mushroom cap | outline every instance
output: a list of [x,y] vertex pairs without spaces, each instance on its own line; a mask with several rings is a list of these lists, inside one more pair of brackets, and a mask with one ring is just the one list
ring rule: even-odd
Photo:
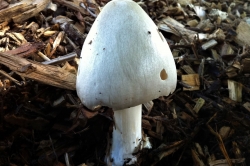
[[83,45],[78,71],[76,85],[77,94],[84,105],[91,109],[98,105],[107,106],[116,110],[123,109],[141,104],[157,98],[160,96],[168,95],[175,90],[177,81],[176,66],[170,49],[164,37],[159,31],[156,25],[138,4],[130,0],[114,0],[106,4],[92,26]]

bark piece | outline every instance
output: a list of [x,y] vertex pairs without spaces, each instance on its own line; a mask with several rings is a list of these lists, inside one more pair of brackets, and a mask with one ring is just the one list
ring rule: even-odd
[[151,130],[152,128],[152,126],[148,120],[142,119],[142,128],[147,130]]
[[209,14],[210,17],[214,20],[215,20],[219,17],[222,19],[220,20],[224,20],[228,17],[228,13],[221,11],[217,9],[212,9]]
[[156,132],[160,137],[161,135],[161,141],[163,138],[162,134],[164,133],[164,127],[161,121],[157,121],[156,124]]
[[188,74],[196,74],[194,70],[188,65],[183,65],[181,68]]
[[88,13],[84,8],[80,7],[79,3],[83,1],[78,0],[74,0],[70,1],[66,0],[54,0],[54,2],[56,2],[62,5],[74,10],[79,12],[85,15],[89,14]]
[[[234,154],[236,159],[240,159],[240,158],[244,157],[244,156],[241,151],[239,146],[236,141],[232,141],[233,152]],[[244,165],[246,164],[241,164]]]
[[212,47],[218,44],[219,43],[215,40],[213,39],[211,40],[210,40],[206,42],[201,46],[203,50],[207,50],[207,49]]
[[16,23],[21,23],[26,20],[38,14],[38,13],[46,8],[50,1],[50,0],[23,0],[17,3],[11,4],[7,8],[0,10],[0,22],[6,21],[10,21],[12,20]]
[[177,21],[169,17],[167,17],[163,19],[158,25],[159,29],[167,32],[175,34],[175,35],[180,37],[181,36],[187,36],[187,37],[190,42],[194,40],[197,36],[197,33],[195,32],[184,28],[184,25],[183,25]]
[[0,10],[5,8],[9,6],[9,3],[5,1],[0,1]]
[[241,21],[236,30],[237,34],[236,39],[235,37],[235,42],[241,46],[248,45],[250,45],[250,25],[247,23],[243,21]]
[[191,151],[192,156],[194,164],[194,165],[205,166],[205,165],[198,153],[196,149],[192,148]]
[[232,80],[228,80],[229,97],[229,98],[235,101],[240,102],[242,101],[242,84]]
[[227,137],[228,139],[229,134],[230,136],[231,128],[228,126],[224,126],[220,128],[219,133],[222,139],[225,140]]
[[214,24],[209,20],[211,19],[207,19],[203,20],[195,27],[205,32],[212,32],[210,31],[214,30],[215,26],[214,28]]
[[[209,166],[220,166],[218,165],[222,166],[223,165],[224,166],[228,165],[227,162],[227,160],[225,159],[219,159],[221,160],[216,160],[209,162]],[[231,162],[235,164],[241,164],[245,162],[245,158],[240,158],[238,159],[231,159]]]
[[65,101],[66,100],[64,96],[63,95],[58,98],[59,99],[54,100],[52,106],[55,107],[62,105]]
[[53,48],[51,52],[50,53],[49,57],[51,57],[54,53],[56,50],[56,49],[60,44],[64,37],[64,33],[65,35],[64,31],[60,31],[62,32],[59,32],[53,44]]
[[209,124],[217,115],[217,113],[215,113],[209,120],[206,124],[206,125],[211,133],[215,136],[218,142],[219,146],[220,149],[222,153],[225,158],[227,163],[229,166],[233,166],[232,161],[229,157],[228,153],[226,149],[222,139],[219,133],[214,131],[214,130]]
[[243,72],[246,73],[250,73],[250,58],[246,58],[242,60]]
[[211,51],[212,56],[215,61],[222,61],[221,57],[217,52],[215,49],[210,49]]
[[66,71],[71,72],[69,73],[77,74],[77,70],[76,67],[71,65],[66,61],[63,67],[61,68],[64,69]]
[[226,43],[224,43],[221,49],[220,55],[223,56],[225,56],[234,54],[234,50],[232,48],[230,44]]
[[26,57],[30,55],[32,53],[36,52],[41,48],[43,47],[43,43],[41,42],[37,43],[26,43],[17,48],[16,49],[4,52],[4,54],[13,55],[21,57]]
[[198,21],[195,19],[189,21],[188,20],[187,25],[191,27],[196,27],[198,25]]
[[151,154],[152,154],[157,157],[158,162],[159,161],[165,157],[170,155],[171,154],[172,154],[182,147],[184,145],[184,141],[182,139],[181,141],[177,141],[169,145],[163,144],[161,144],[158,148],[151,152]]
[[242,106],[250,112],[250,103],[248,102],[247,102],[243,104],[244,105]]
[[190,122],[194,121],[194,118],[185,112],[183,111],[179,113],[178,117],[185,121]]
[[75,90],[75,87],[76,75],[66,71],[59,67],[49,65],[45,65],[32,61],[23,58],[5,54],[4,53],[0,53],[0,64],[2,64],[6,66],[19,75],[23,77],[29,78],[45,84],[51,85],[57,87],[66,89]]
[[19,117],[15,115],[12,115],[8,114],[4,116],[5,121],[13,125],[16,125],[21,127],[30,128],[37,130],[43,130],[47,129],[48,125],[49,125],[49,121],[45,119],[40,117],[35,119],[30,119],[23,117]]
[[196,104],[193,109],[193,112],[194,110],[197,114],[199,111],[205,103],[205,100],[201,98],[199,98],[196,102]]
[[184,86],[183,90],[185,91],[189,90],[187,91],[199,90],[200,84],[199,75],[197,74],[190,74],[186,75],[182,75],[182,81],[187,84],[193,87],[189,88],[185,88]]
[[160,140],[162,140],[163,136],[162,138],[162,135],[155,132],[151,130],[149,130],[148,133],[148,135],[154,138],[156,138]]
[[145,114],[149,115],[152,109],[154,104],[153,101],[149,101],[149,102],[143,104],[147,111],[147,113]]

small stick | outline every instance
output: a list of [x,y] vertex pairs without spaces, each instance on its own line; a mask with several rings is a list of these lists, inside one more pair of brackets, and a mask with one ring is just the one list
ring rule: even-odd
[[206,124],[206,125],[212,134],[216,136],[214,137],[216,137],[219,144],[220,149],[225,158],[226,159],[229,166],[233,166],[232,161],[230,159],[225,147],[222,139],[220,135],[212,129],[212,128],[209,124],[217,115],[217,111],[209,120]]
[[46,61],[50,61],[50,60],[46,55],[39,51],[38,50],[38,55]]
[[24,84],[24,82],[20,82],[12,77],[2,70],[0,70],[0,74],[1,74],[12,81],[16,84],[20,86],[23,86]]
[[42,64],[49,65],[53,64],[57,64],[61,63],[65,61],[73,60],[77,55],[76,52],[71,52],[73,53],[65,54],[67,55],[57,57],[57,58],[42,62]]
[[76,49],[78,48],[75,44],[70,38],[66,36],[66,39],[73,48]]
[[80,3],[80,6],[89,12],[91,16],[95,17],[96,19],[97,15],[96,14],[92,12],[89,8],[84,5],[84,3]]

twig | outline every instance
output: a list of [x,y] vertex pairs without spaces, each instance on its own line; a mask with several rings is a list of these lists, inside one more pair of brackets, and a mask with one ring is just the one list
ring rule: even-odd
[[47,56],[42,53],[43,52],[38,51],[38,53],[37,54],[46,61],[50,61],[50,60]]
[[85,6],[83,2],[79,4],[81,5],[80,6],[85,9],[90,13],[90,15],[96,18],[98,16],[96,14],[92,12],[89,8]]
[[56,158],[57,163],[58,161],[58,157],[55,150],[53,142],[49,134],[49,138],[53,152]]
[[212,129],[212,128],[209,124],[217,115],[217,111],[209,120],[206,124],[206,125],[211,133],[216,137],[219,144],[220,149],[224,156],[227,161],[227,162],[229,166],[233,166],[231,159],[230,159],[225,147],[222,139],[220,135]]
[[78,47],[77,45],[76,47],[76,45],[70,38],[66,36],[65,39],[66,37],[66,39],[72,47],[76,50]]
[[42,62],[42,64],[49,65],[63,63],[61,62],[68,61],[73,59],[78,55],[74,52],[67,54],[63,56],[60,56],[51,60],[46,61]]
[[25,83],[24,82],[20,82],[12,77],[2,70],[0,70],[0,74],[1,74],[9,79],[19,86],[23,86]]

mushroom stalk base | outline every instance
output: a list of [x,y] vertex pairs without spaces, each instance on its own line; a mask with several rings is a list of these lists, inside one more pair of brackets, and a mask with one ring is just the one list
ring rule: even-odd
[[141,124],[142,108],[142,104],[137,106],[121,110],[114,110],[114,122],[115,122],[113,130],[113,135],[111,149],[109,158],[108,165],[117,166],[121,166],[125,163],[129,162],[129,164],[132,164],[136,162],[136,157],[131,155],[139,150],[140,150],[141,141],[142,137]]

